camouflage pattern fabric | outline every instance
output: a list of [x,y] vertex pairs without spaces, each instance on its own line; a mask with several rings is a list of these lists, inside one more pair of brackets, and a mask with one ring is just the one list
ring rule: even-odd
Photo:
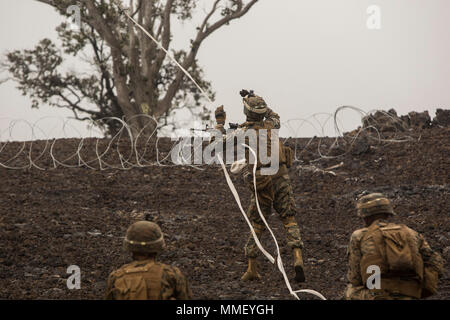
[[[267,128],[280,129],[280,118],[278,114],[274,112],[269,108],[267,108],[267,112],[264,116],[265,118],[264,122],[266,123]],[[219,130],[222,134],[226,135],[225,122],[225,118],[223,117],[222,116],[220,112],[218,112],[219,117],[217,118],[216,119],[216,124],[214,128],[214,129]],[[223,110],[223,106],[222,106],[217,109],[222,108],[219,110],[225,114],[226,114]],[[241,128],[245,127],[248,123],[243,123],[245,124],[240,125]],[[226,137],[224,137],[224,142],[226,139]],[[214,139],[210,140],[214,142]]]
[[[271,111],[272,112],[268,114],[273,118],[269,118],[261,121],[247,121],[239,126],[244,130],[242,131],[253,130],[256,132],[256,143],[257,149],[254,151],[257,156],[257,170],[264,166],[263,165],[260,160],[259,155],[259,148],[266,148],[267,152],[267,156],[270,158],[272,154],[272,147],[271,143],[272,139],[272,129],[276,129],[274,127],[275,124],[279,127],[279,116]],[[276,175],[281,175],[287,173],[285,170],[281,170],[282,165],[287,163],[286,162],[285,148],[280,140],[278,146],[279,150],[278,154],[279,158],[279,164],[280,170]],[[247,171],[252,173],[253,167],[253,157],[248,149],[245,149],[245,157],[248,165]],[[266,130],[268,134],[259,136],[259,130]],[[249,137],[245,137],[245,144],[250,145]],[[265,164],[264,167],[270,166],[270,164]]]
[[280,119],[279,115],[269,108],[267,108],[267,111],[265,115],[265,121],[271,123],[274,129],[280,129]]
[[[280,129],[281,125],[280,119],[279,115],[269,108],[267,108],[267,110],[265,114],[264,115],[264,123],[266,128],[269,129]],[[242,128],[248,127],[253,123],[251,122],[246,122],[240,125],[241,129]]]
[[[303,244],[301,239],[299,227],[295,220],[296,208],[289,176],[287,174],[274,177],[269,177],[272,181],[261,190],[258,190],[258,197],[261,210],[266,220],[271,213],[272,205],[284,224],[287,234],[287,239],[288,245],[292,248],[303,248]],[[250,205],[247,214],[258,236],[262,235],[265,227],[257,209],[254,192],[252,190],[252,196]],[[252,235],[251,234],[245,247],[245,253],[248,258],[256,258],[259,250],[257,247]],[[253,178],[250,174],[248,182]]]
[[226,113],[224,110],[223,104],[215,110],[215,115],[216,123],[215,129],[216,129],[222,132],[223,135],[224,133],[225,135],[226,131],[224,127],[226,118]]
[[[185,277],[178,268],[170,266],[158,262],[154,262],[155,268],[151,270],[160,270],[161,274],[159,278],[160,283],[147,283],[148,296],[153,297],[157,300],[191,300],[192,294],[187,281]],[[147,266],[148,264],[153,261],[145,260],[143,261],[135,261],[129,264],[123,266],[119,269],[111,273],[107,281],[107,287],[105,299],[110,300],[115,300],[120,299],[120,295],[116,286],[118,280],[126,274],[126,272],[132,268]],[[150,292],[153,288],[159,288],[159,292]]]
[[396,293],[392,293],[382,289],[378,290],[370,290],[363,286],[354,286],[351,284],[349,284],[346,289],[344,296],[345,300],[414,300],[414,298]]
[[[220,131],[221,133],[225,135],[226,134],[226,130],[224,126],[224,124],[216,124],[214,128],[215,129]],[[214,141],[214,139],[210,140],[213,141]],[[214,138],[214,137],[215,136],[211,137]]]
[[[298,225],[295,219],[296,207],[291,184],[286,166],[280,162],[280,171],[274,176],[262,176],[257,174],[257,178],[258,197],[261,209],[266,219],[270,215],[272,206],[277,212],[282,220],[287,232],[288,245],[292,248],[302,248],[303,246]],[[259,238],[263,234],[265,228],[257,210],[253,186],[253,177],[252,173],[253,165],[248,165],[244,171],[243,175],[249,186],[252,191],[251,202],[247,214]],[[246,122],[238,126],[243,129],[257,127],[268,129],[280,129],[280,116],[268,107],[264,117],[264,121],[256,122]],[[256,245],[251,234],[245,249],[246,255],[250,258],[255,258],[259,250]],[[220,122],[214,127],[225,134],[225,130]],[[268,142],[268,155],[270,155],[270,139]],[[246,159],[248,159],[248,150],[246,150]]]
[[[351,237],[348,252],[349,265],[347,275],[349,285],[344,295],[345,299],[373,299],[382,297],[386,299],[390,298],[395,299],[403,296],[402,295],[382,290],[370,289],[366,288],[363,282],[360,269],[361,260],[364,253],[361,249],[361,241],[368,228],[362,228],[354,232]],[[408,229],[414,234],[420,254],[423,260],[425,268],[429,268],[441,275],[444,269],[444,262],[438,253],[434,252],[422,235],[411,229]],[[380,226],[386,226],[388,222],[381,220],[374,221]],[[413,299],[411,297],[403,297],[403,298]]]
[[[258,199],[263,216],[267,219],[271,213],[272,206],[279,215],[286,229],[288,245],[292,248],[303,248],[299,227],[295,220],[296,208],[292,187],[286,166],[281,160],[280,163],[280,168],[277,174],[270,176],[263,176],[257,173],[256,180]],[[265,227],[257,209],[256,201],[254,192],[253,175],[252,173],[253,165],[249,164],[244,173],[244,178],[247,182],[252,192],[250,205],[247,214],[258,237],[263,234]],[[246,122],[239,127],[246,129],[252,128],[256,130],[264,128],[268,130],[268,139],[264,142],[258,140],[258,144],[263,143],[267,143],[268,157],[271,153],[270,136],[270,129],[280,129],[280,116],[268,108],[263,122]],[[251,234],[245,247],[245,253],[248,258],[256,258],[259,250]],[[246,151],[246,159],[249,159],[248,149]],[[280,160],[283,154],[281,149],[280,156]],[[259,160],[257,167],[260,167]],[[257,150],[254,151],[259,154]]]

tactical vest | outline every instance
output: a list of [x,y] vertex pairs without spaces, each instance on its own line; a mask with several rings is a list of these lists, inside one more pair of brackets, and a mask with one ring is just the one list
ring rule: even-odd
[[163,268],[161,264],[151,261],[143,265],[142,266],[143,261],[134,261],[134,262],[118,270],[114,275],[115,279],[114,284],[114,293],[113,295],[115,300],[160,300],[161,284]]
[[[246,129],[253,129],[257,131],[263,129],[267,130],[267,141],[260,141],[260,138],[257,134],[257,143],[258,149],[260,146],[267,148],[267,155],[270,159],[271,155],[271,133],[272,125],[262,121],[260,122],[247,122],[240,126]],[[287,174],[286,168],[290,168],[293,163],[293,151],[290,147],[286,146],[285,147],[281,141],[279,141],[279,163],[280,169],[276,176]],[[270,164],[262,164],[259,159],[259,150],[254,150],[258,158],[257,161],[257,170],[259,170],[263,167],[270,167]],[[251,165],[250,172],[253,170],[253,164],[250,164],[250,151],[247,148],[245,152],[246,161]],[[248,145],[248,138],[246,138],[246,142]]]
[[384,223],[374,222],[368,229],[361,240],[361,250],[362,256],[360,266],[360,270],[364,285],[371,274],[367,273],[368,267],[374,265],[379,267],[381,271],[381,289],[417,298],[421,298],[421,290],[424,274],[424,267],[423,260],[419,251],[417,240],[414,233],[404,225],[399,225],[391,223],[386,224]]

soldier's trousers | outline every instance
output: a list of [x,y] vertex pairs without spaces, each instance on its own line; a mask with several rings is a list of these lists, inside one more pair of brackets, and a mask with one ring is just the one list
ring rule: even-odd
[[[295,219],[296,209],[291,182],[288,174],[272,177],[270,182],[261,189],[258,188],[258,199],[261,210],[266,220],[271,213],[272,206],[279,215],[287,233],[287,239],[288,245],[292,248],[303,248],[303,244],[301,239],[299,227]],[[265,226],[259,214],[256,203],[254,190],[252,187],[252,196],[250,205],[247,214],[258,237],[260,240],[265,228]],[[259,250],[251,234],[245,247],[245,253],[248,258],[256,258]]]

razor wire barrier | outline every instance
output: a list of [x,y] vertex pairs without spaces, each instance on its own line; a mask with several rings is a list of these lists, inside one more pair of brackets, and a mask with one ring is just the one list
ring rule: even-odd
[[[304,147],[299,152],[299,144],[298,139],[295,139],[294,150],[294,161],[302,163],[300,157],[303,153],[308,152],[317,158],[309,161],[312,163],[325,159],[335,159],[343,156],[350,152],[357,141],[362,137],[378,144],[385,143],[396,143],[412,141],[414,138],[407,134],[407,125],[399,118],[394,116],[388,112],[381,110],[372,110],[367,112],[359,108],[351,106],[340,106],[333,114],[319,113],[314,114],[308,118],[290,119],[283,124],[288,128],[290,133],[294,133],[293,137],[298,137],[301,129],[305,124],[309,124],[317,132],[318,136],[310,138]],[[345,133],[342,129],[342,123],[339,118],[339,114],[345,110],[350,110],[358,113],[361,119],[361,125],[358,129],[353,130],[353,134]],[[378,128],[383,124],[373,116],[377,113],[379,113],[389,120],[395,129],[391,137],[384,137]],[[326,136],[325,129],[331,119],[333,119],[333,127],[335,135],[333,143],[328,148],[328,152],[322,152],[323,141]],[[307,150],[314,140],[317,139],[317,152]],[[318,122],[317,115],[328,115],[327,119],[322,122]],[[337,155],[331,155],[332,151],[340,147],[345,149]],[[292,121],[303,121],[296,127],[291,126]],[[369,122],[374,122],[374,125],[370,125],[364,126],[364,118]],[[403,131],[398,130],[395,125],[397,125],[404,129]],[[317,122],[314,123],[311,118]],[[289,140],[288,137],[285,141]]]
[[[158,121],[149,115],[137,115],[129,121],[115,117],[108,117],[95,121],[90,119],[87,129],[89,135],[83,136],[76,127],[71,124],[71,119],[52,117],[41,118],[33,123],[22,119],[11,120],[6,128],[0,128],[0,168],[15,170],[32,169],[45,170],[61,168],[76,168],[81,167],[93,170],[105,170],[109,169],[126,170],[156,166],[173,166],[177,165],[170,161],[170,156],[177,143],[176,138],[169,150],[161,151],[161,141],[165,138],[158,135]],[[401,120],[384,111],[374,110],[384,116],[394,128],[406,128],[401,130],[396,129],[387,136],[380,130],[381,124],[372,114],[355,107],[345,106],[337,108],[333,114],[318,113],[304,119],[300,118],[288,120],[282,124],[292,138],[282,138],[282,142],[291,144],[294,152],[294,161],[301,167],[305,165],[301,157],[308,156],[310,165],[322,160],[337,159],[349,153],[360,139],[364,139],[374,144],[388,143],[400,143],[414,140]],[[365,124],[355,130],[345,133],[339,115],[345,111],[356,112]],[[97,129],[99,125],[109,122],[119,122],[119,130],[110,138],[100,138],[101,132]],[[181,164],[203,171],[207,164],[193,164],[181,154]],[[311,138],[298,138],[306,125],[314,129],[317,135]],[[27,133],[28,141],[16,141],[15,135],[19,127]],[[132,125],[134,118],[138,118],[145,125],[139,129]],[[56,120],[56,125],[43,127],[42,120]],[[335,132],[335,138],[327,138],[325,132],[331,129]],[[57,131],[57,135],[63,137],[58,139],[50,138]],[[202,144],[192,146],[194,153]],[[319,116],[326,117],[321,122]],[[153,128],[149,134],[149,128]]]
[[[155,166],[171,166],[182,165],[204,170],[205,164],[193,164],[180,153],[182,162],[178,164],[168,161],[173,149],[161,151],[159,144],[162,137],[158,137],[157,120],[149,115],[136,115],[147,121],[140,130],[132,126],[133,121],[128,121],[115,117],[108,117],[97,121],[105,122],[114,121],[120,123],[120,129],[110,138],[93,137],[94,132],[99,123],[91,119],[88,126],[89,137],[83,137],[77,129],[70,124],[70,120],[59,118],[59,126],[54,126],[49,133],[39,126],[39,122],[46,118],[39,119],[34,124],[24,120],[14,120],[10,122],[8,127],[4,129],[0,128],[0,167],[13,170],[22,170],[34,168],[40,170],[54,170],[60,168],[86,168],[92,170],[106,170],[110,169],[125,170]],[[300,169],[336,175],[330,170],[339,168],[343,163],[332,166],[325,169],[321,169],[311,164],[324,159],[334,159],[351,152],[353,145],[357,143],[359,139],[368,139],[378,143],[398,143],[414,140],[406,131],[393,132],[389,137],[385,137],[376,120],[371,114],[355,107],[343,106],[331,114],[322,113],[313,115],[309,118],[288,120],[284,125],[297,137],[301,132],[303,125],[307,124],[315,128],[320,136],[307,139],[306,144],[301,145],[298,138],[294,141],[294,157]],[[323,300],[327,300],[321,293],[311,289],[293,290],[284,267],[277,239],[261,211],[256,190],[256,161],[253,166],[253,181],[258,212],[276,246],[276,259],[263,248],[241,204],[240,198],[230,178],[225,164],[219,153],[217,157],[224,172],[227,183],[249,228],[258,248],[271,263],[276,264],[291,295],[300,301],[299,294],[304,293],[311,294]],[[371,120],[373,124],[362,126],[350,133],[343,132],[339,114],[345,110],[349,110],[359,113],[362,120]],[[28,128],[30,135],[30,141],[13,142],[15,129],[19,125],[23,125]],[[56,128],[60,126],[59,133],[68,138],[68,128],[74,130],[81,138],[68,140],[48,138]],[[326,152],[322,147],[322,141],[326,138],[325,133],[327,126],[332,126],[336,134],[331,145]],[[307,165],[302,165],[301,156],[307,152],[315,158]],[[378,111],[393,123],[403,126],[398,120],[390,114],[383,111]],[[342,147],[339,154],[331,154],[337,145]],[[318,148],[309,150],[316,138]],[[247,149],[256,157],[255,150],[244,144]],[[150,134],[146,133],[148,127],[154,128]],[[226,138],[234,139],[236,131]],[[324,121],[319,121],[318,116],[326,116]],[[66,151],[60,150],[59,145],[66,147]],[[294,121],[301,121],[298,125],[294,125]],[[45,139],[38,140],[39,135]],[[192,147],[200,148],[202,144]],[[6,135],[8,140],[4,141]]]

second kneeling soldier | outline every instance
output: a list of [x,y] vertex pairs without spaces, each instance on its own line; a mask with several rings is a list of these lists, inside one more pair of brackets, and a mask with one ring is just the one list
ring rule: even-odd
[[[349,259],[349,267],[347,276],[349,283],[344,295],[345,299],[352,300],[407,300],[425,298],[437,293],[438,276],[443,272],[443,261],[439,254],[432,250],[422,235],[402,224],[396,224],[388,221],[389,217],[395,215],[390,201],[383,195],[378,192],[361,197],[357,204],[358,215],[364,219],[367,227],[355,231],[352,235],[348,249]],[[379,273],[378,289],[376,278],[377,269]]]

